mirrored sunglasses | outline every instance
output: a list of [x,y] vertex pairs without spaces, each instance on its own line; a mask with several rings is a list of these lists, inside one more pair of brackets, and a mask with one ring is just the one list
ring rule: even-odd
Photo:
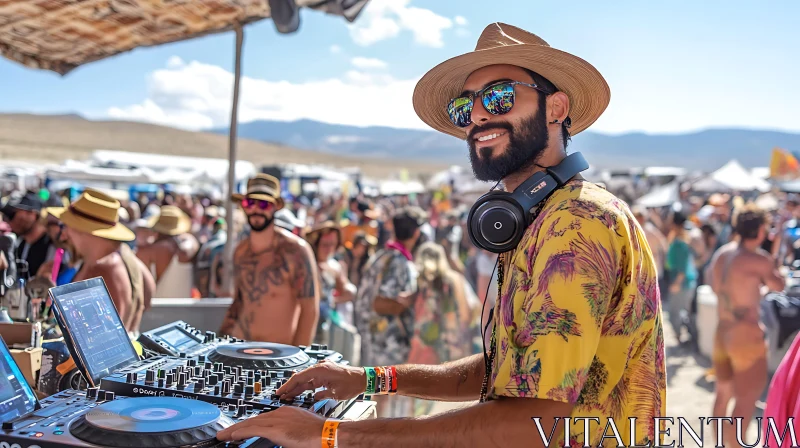
[[520,85],[532,88],[547,94],[550,94],[535,84],[526,83],[517,81],[503,81],[488,86],[476,92],[455,98],[450,101],[447,107],[447,111],[451,121],[458,127],[464,127],[468,126],[472,123],[471,116],[474,105],[474,99],[479,97],[485,110],[494,115],[502,115],[511,111],[515,102],[515,86]]
[[257,206],[260,210],[267,211],[273,208],[273,204],[270,202],[265,200],[261,200],[248,198],[244,198],[242,201],[243,208],[251,208]]

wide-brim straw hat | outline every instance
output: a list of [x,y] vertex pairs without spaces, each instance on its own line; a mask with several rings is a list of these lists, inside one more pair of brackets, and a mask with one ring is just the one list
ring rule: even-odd
[[175,236],[185,234],[190,232],[192,227],[192,222],[190,217],[178,207],[169,205],[161,207],[159,214],[150,218],[145,227],[160,234],[170,236]]
[[331,221],[325,221],[311,228],[306,230],[305,234],[305,238],[312,246],[316,246],[317,243],[322,234],[326,231],[332,231],[336,233],[338,237],[339,246],[343,245],[341,229],[335,222]]
[[276,206],[278,210],[283,208],[284,202],[281,196],[281,191],[280,182],[274,176],[261,173],[248,180],[247,191],[244,195],[237,193],[232,194],[231,197],[234,202],[240,203],[245,197],[258,200],[264,200],[272,203]]
[[[413,103],[416,113],[426,124],[439,131],[466,140],[466,133],[450,120],[447,108],[450,101],[461,93],[465,82],[471,73],[486,66],[505,64],[521,67],[537,73],[547,79],[568,96],[570,101],[569,116],[571,120],[570,135],[576,135],[590,126],[600,117],[610,102],[610,89],[604,78],[591,64],[576,56],[549,46],[547,42],[535,35],[516,27],[501,23],[494,23],[485,28],[478,40],[475,51],[452,58],[434,67],[419,80],[413,95]],[[483,107],[476,101],[476,107]]]
[[46,208],[47,212],[55,217],[72,229],[105,239],[114,241],[129,242],[135,240],[135,233],[119,222],[118,214],[120,207],[119,201],[103,193],[87,189],[78,199],[67,207],[58,207]]

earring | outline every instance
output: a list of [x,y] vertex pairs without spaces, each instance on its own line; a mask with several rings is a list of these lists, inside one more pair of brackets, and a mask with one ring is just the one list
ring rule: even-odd
[[558,121],[560,120],[556,119],[552,122],[552,124],[556,124],[560,122]]

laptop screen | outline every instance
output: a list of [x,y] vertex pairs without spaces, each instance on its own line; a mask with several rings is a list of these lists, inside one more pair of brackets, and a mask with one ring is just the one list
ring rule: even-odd
[[139,357],[129,337],[102,278],[96,278],[52,288],[50,292],[57,320],[61,328],[71,354],[78,367],[92,386],[96,386],[102,378],[119,369],[138,361]]
[[0,421],[4,422],[13,420],[19,417],[33,412],[36,408],[38,401],[31,387],[27,382],[15,361],[3,339],[0,336]]

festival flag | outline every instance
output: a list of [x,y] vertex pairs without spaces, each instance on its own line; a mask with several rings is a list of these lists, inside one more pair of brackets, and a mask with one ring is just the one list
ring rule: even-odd
[[777,179],[792,179],[800,177],[800,162],[798,162],[798,158],[789,151],[779,148],[774,148],[772,154],[770,165],[770,177]]

